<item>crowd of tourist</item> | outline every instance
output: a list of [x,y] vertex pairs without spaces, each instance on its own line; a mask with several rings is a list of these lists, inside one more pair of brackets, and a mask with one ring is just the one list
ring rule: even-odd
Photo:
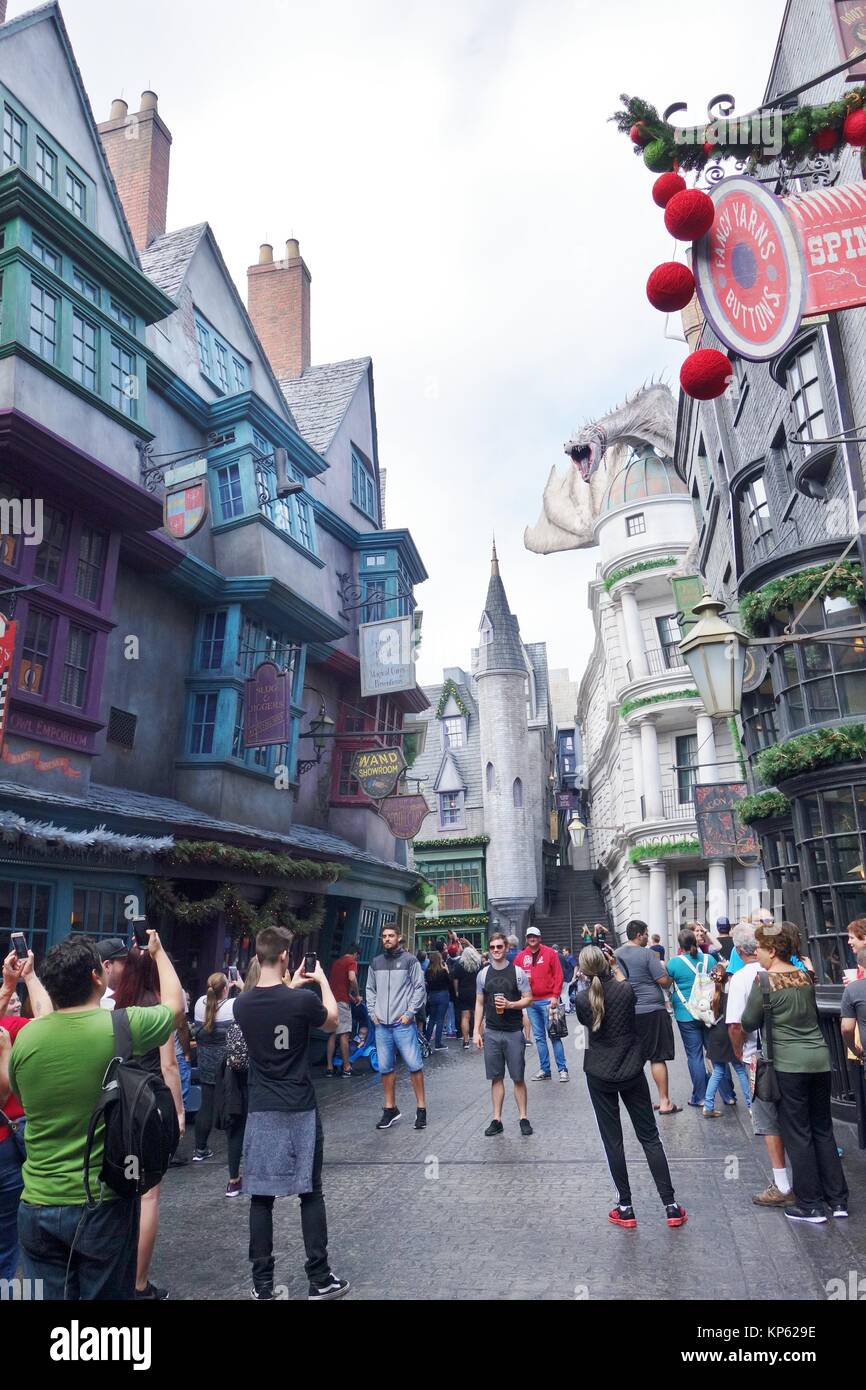
[[[670,1227],[683,1226],[688,1216],[675,1194],[658,1119],[684,1113],[672,1096],[668,1065],[675,1056],[674,1022],[687,1060],[691,1093],[685,1104],[710,1120],[741,1099],[766,1150],[773,1181],[752,1200],[807,1225],[848,1217],[848,1189],[832,1125],[829,1051],[819,1026],[812,969],[795,926],[759,912],[743,923],[685,924],[672,954],[636,919],[627,924],[624,943],[612,950],[604,926],[585,927],[579,955],[543,943],[537,926],[529,925],[523,942],[494,930],[484,950],[452,934],[417,954],[407,951],[395,925],[386,925],[362,989],[358,946],[351,943],[326,973],[314,954],[290,971],[292,936],[279,927],[260,931],[243,981],[237,969],[212,974],[192,1007],[156,931],[147,931],[147,946],[73,936],[50,949],[36,974],[32,952],[13,951],[4,959],[0,994],[0,1279],[39,1278],[46,1298],[162,1300],[168,1293],[150,1278],[158,1238],[160,1185],[186,1125],[193,1056],[199,1094],[192,1163],[212,1161],[209,1139],[214,1126],[227,1133],[228,1197],[248,1196],[253,1297],[274,1298],[273,1210],[276,1197],[299,1195],[310,1300],[341,1299],[350,1287],[330,1267],[322,1176],[324,1136],[311,1074],[310,1039],[325,1034],[325,1074],[350,1079],[363,1058],[378,1070],[385,1102],[376,1130],[390,1130],[402,1117],[397,1101],[397,1058],[406,1065],[418,1131],[429,1123],[423,1061],[452,1034],[466,1051],[482,1051],[493,1111],[484,1137],[503,1135],[507,1076],[512,1084],[520,1136],[531,1138],[525,1050],[534,1043],[539,1065],[534,1081],[570,1080],[562,1039],[568,1010],[586,1031],[582,1067],[617,1199],[608,1220],[624,1229],[637,1226],[621,1125],[623,1108],[641,1145]],[[848,943],[858,962],[842,998],[842,1033],[853,1061],[864,1057],[861,1026],[866,1019],[866,923],[851,922]],[[114,1141],[122,1129],[129,1150],[119,1161],[130,1169],[118,1181]]]

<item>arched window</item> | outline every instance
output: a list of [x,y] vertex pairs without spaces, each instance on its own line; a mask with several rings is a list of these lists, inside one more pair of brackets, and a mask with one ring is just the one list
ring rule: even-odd
[[523,808],[523,788],[521,778],[515,778],[513,785],[513,803],[516,808]]
[[486,766],[486,789],[489,791],[493,791],[494,787],[494,768],[492,763],[488,762]]

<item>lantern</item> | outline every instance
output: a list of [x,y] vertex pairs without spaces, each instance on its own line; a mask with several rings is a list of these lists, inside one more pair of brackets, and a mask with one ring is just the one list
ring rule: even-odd
[[699,620],[679,645],[679,650],[688,666],[707,714],[711,717],[729,718],[738,714],[741,707],[745,654],[748,643],[744,634],[722,620],[725,604],[706,593],[693,610]]

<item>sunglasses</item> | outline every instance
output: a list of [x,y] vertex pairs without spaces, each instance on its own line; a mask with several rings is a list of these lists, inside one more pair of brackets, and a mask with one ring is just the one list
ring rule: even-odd
[[505,950],[506,948],[505,943],[501,942],[495,942],[489,946],[489,950]]

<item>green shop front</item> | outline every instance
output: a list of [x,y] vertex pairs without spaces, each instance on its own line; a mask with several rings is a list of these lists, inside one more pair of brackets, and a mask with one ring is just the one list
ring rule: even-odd
[[429,885],[429,892],[419,898],[423,905],[416,922],[416,937],[418,945],[428,949],[452,930],[480,947],[485,946],[489,929],[485,865],[486,849],[490,836],[488,835],[442,838],[413,842],[413,852],[416,871]]

